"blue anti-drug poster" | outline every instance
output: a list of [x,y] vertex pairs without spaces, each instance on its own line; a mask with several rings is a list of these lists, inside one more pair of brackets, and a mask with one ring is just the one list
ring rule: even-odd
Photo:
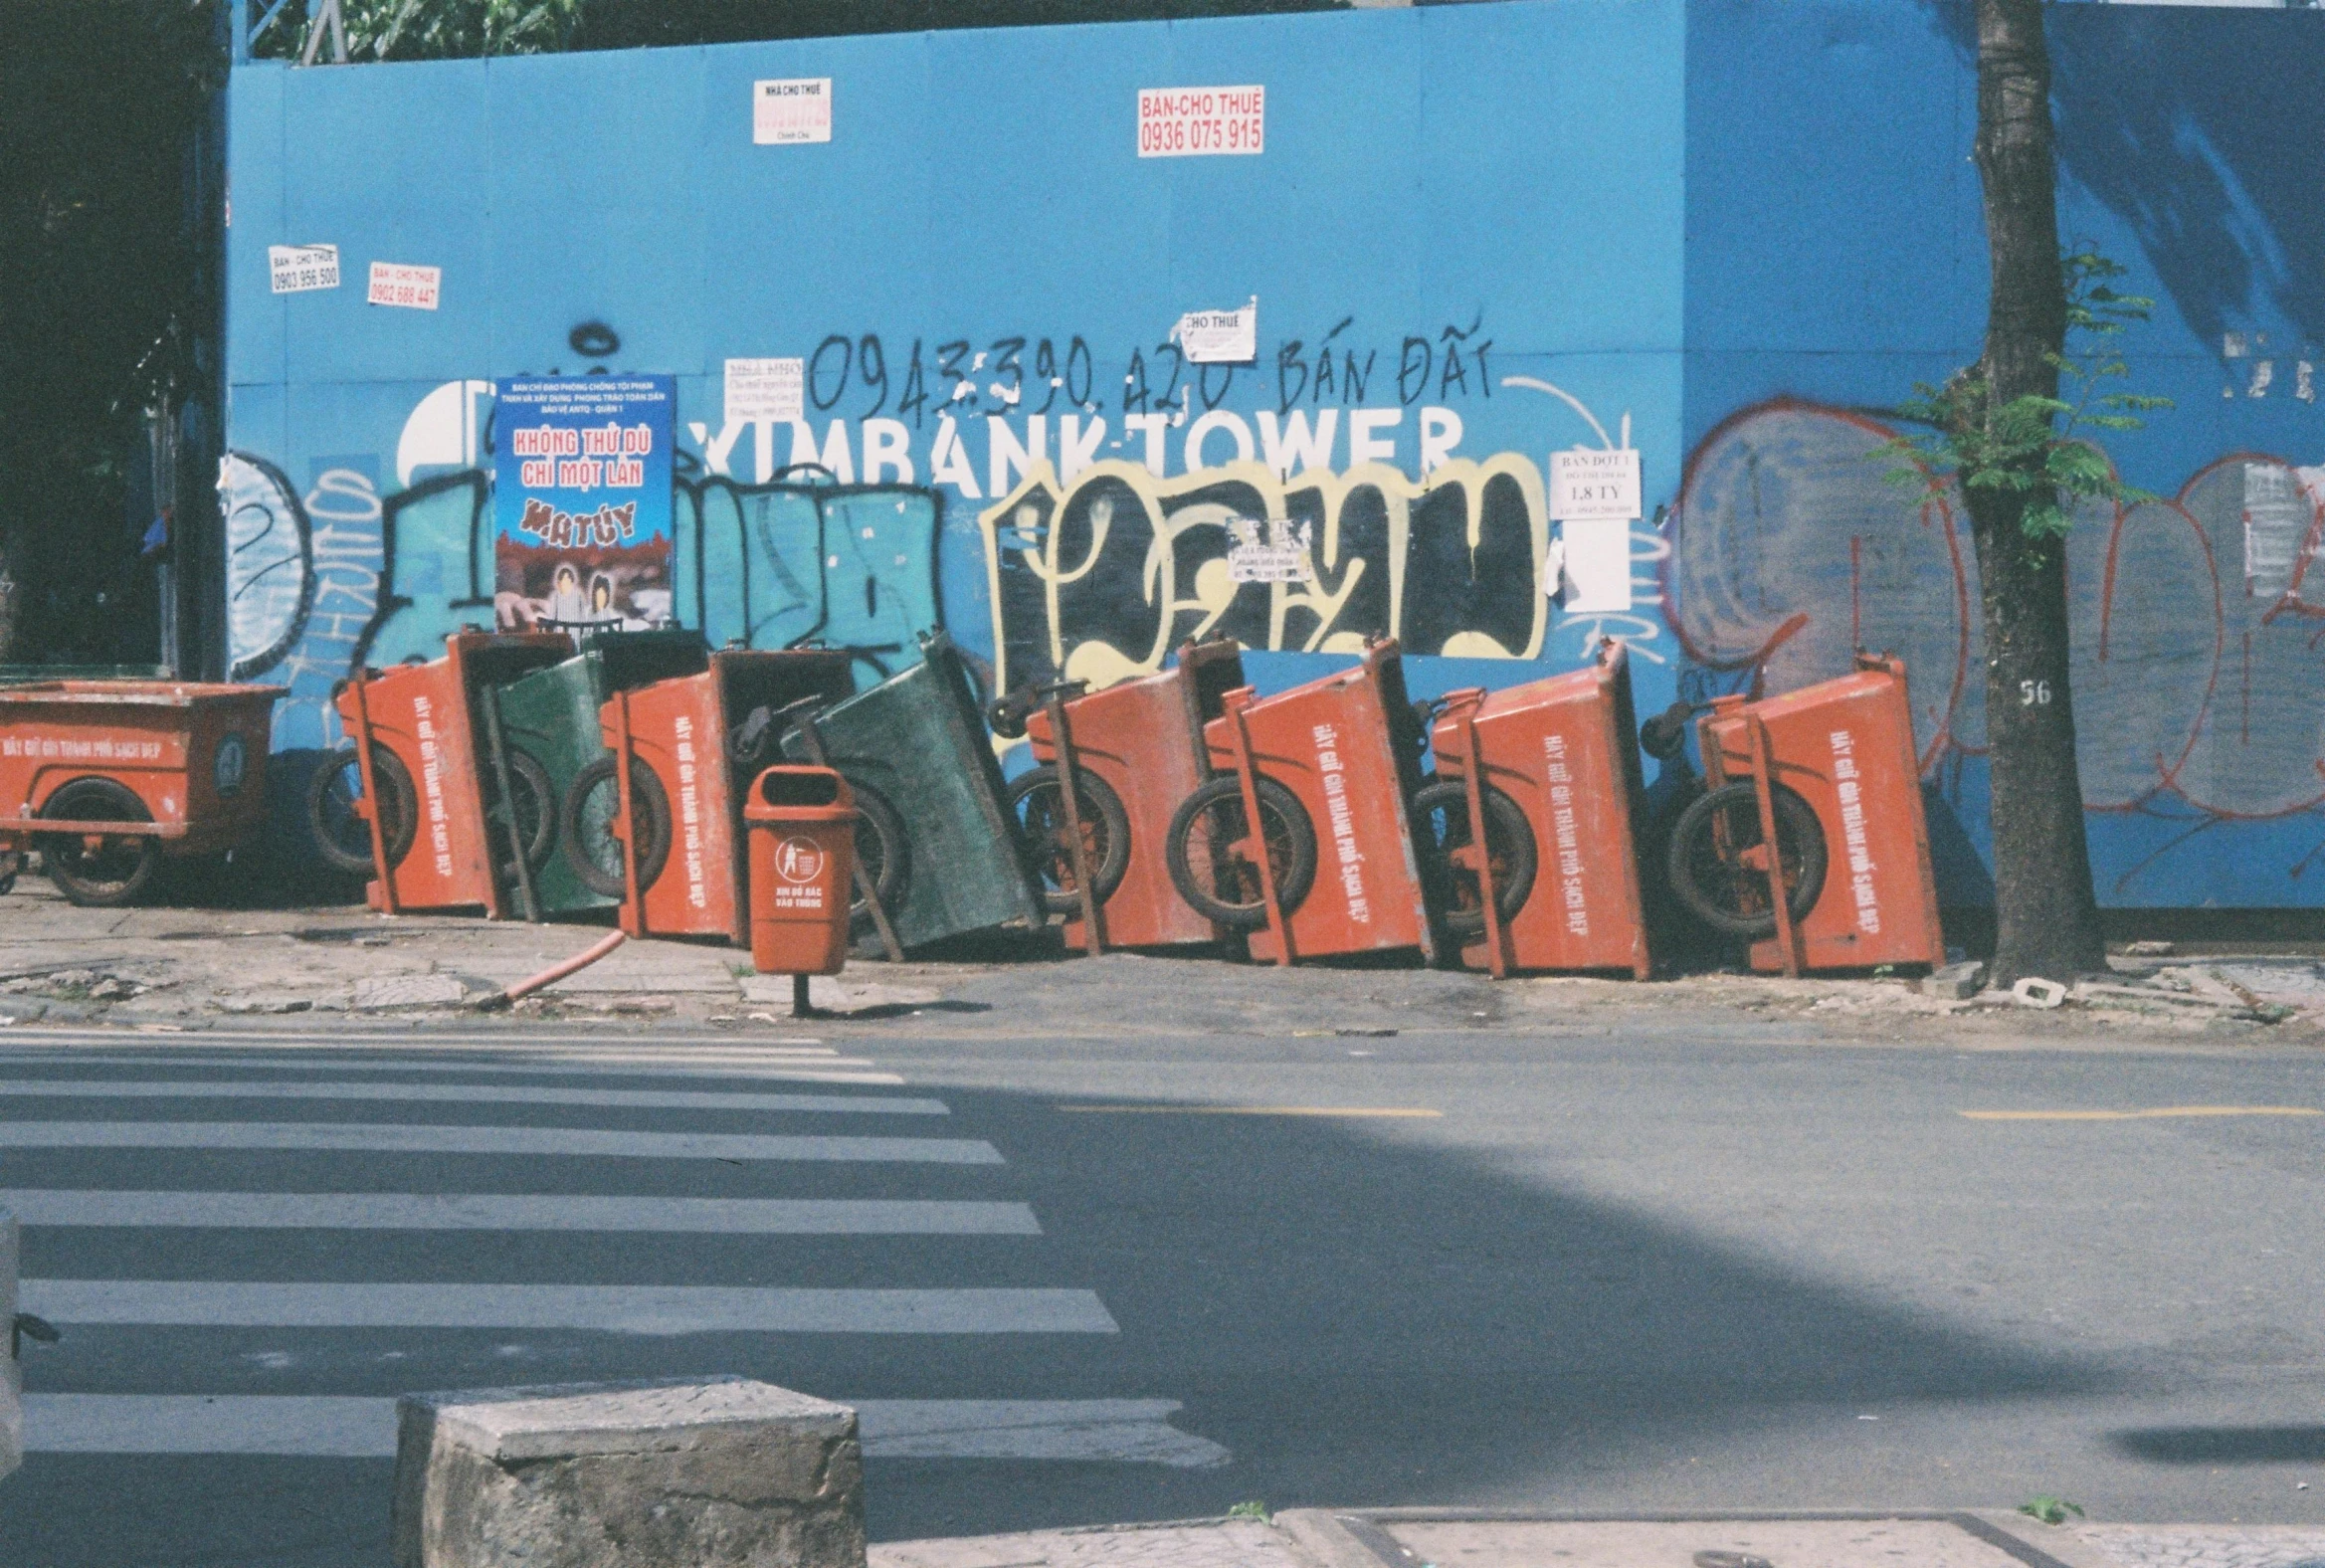
[[509,379],[497,382],[494,420],[496,622],[504,630],[610,627],[634,630],[669,624],[673,613],[673,440],[676,379],[668,374]]

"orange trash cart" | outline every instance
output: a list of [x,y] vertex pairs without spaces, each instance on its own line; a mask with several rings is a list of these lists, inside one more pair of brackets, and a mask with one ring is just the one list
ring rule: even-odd
[[249,840],[268,819],[266,775],[273,705],[284,686],[127,680],[64,680],[0,686],[0,876],[11,885],[26,849],[39,848],[50,878],[74,904],[113,906],[132,902],[143,893],[163,856],[196,856],[230,850]]
[[[1179,805],[1212,776],[1204,726],[1223,715],[1225,694],[1244,686],[1240,647],[1232,638],[1183,645],[1173,668],[1126,681],[1064,702],[1081,834],[1099,911],[1097,944],[1133,948],[1219,941],[1224,931],[1190,905],[1172,883],[1166,851],[1170,823]],[[1011,782],[1009,800],[1024,824],[1051,912],[1067,916],[1066,943],[1091,947],[1067,847],[1059,749],[1051,712],[1036,707],[1025,718],[1024,731],[1038,766]]]
[[[1683,813],[1673,831],[1668,870],[1675,893],[1713,928],[1752,940],[1751,967],[1764,972],[1944,964],[1945,956],[1903,662],[1858,654],[1854,674],[1769,698],[1722,697],[1697,722],[1707,792]],[[1789,892],[1783,899],[1772,896],[1772,869]]]
[[1204,726],[1210,761],[1218,775],[1188,796],[1174,815],[1166,846],[1174,885],[1197,911],[1228,928],[1248,931],[1252,955],[1275,962],[1409,947],[1434,957],[1436,945],[1409,828],[1408,804],[1420,786],[1421,725],[1407,698],[1396,642],[1371,643],[1358,666],[1262,698],[1248,686],[1224,694],[1223,715]]
[[[1652,973],[1634,825],[1645,819],[1643,782],[1626,649],[1609,638],[1589,668],[1491,692],[1472,688],[1447,693],[1432,733],[1437,775],[1413,803],[1417,842],[1434,870],[1441,915],[1466,966],[1502,975],[1511,970],[1625,970],[1643,980]],[[1487,856],[1476,855],[1481,820]]]
[[[448,636],[443,659],[363,672],[341,684],[333,700],[351,744],[317,770],[309,790],[309,819],[326,860],[345,871],[371,870],[367,900],[381,910],[483,906],[490,918],[507,917],[510,825],[488,822],[486,784],[491,768],[478,697],[482,690],[573,656],[573,641],[562,632],[494,634],[471,628]],[[524,840],[527,859],[537,862],[546,846],[536,842],[555,833],[555,801],[513,801],[514,834]],[[530,776],[511,773],[512,788]]]
[[[599,712],[607,756],[577,775],[561,810],[565,851],[579,879],[594,890],[623,899],[619,921],[629,935],[719,935],[738,946],[751,941],[746,887],[744,808],[752,771],[776,754],[780,709],[806,696],[838,701],[855,693],[851,655],[818,649],[757,651],[729,648],[713,653],[701,674],[670,679],[610,697]],[[638,824],[637,886],[628,882],[619,757],[631,757],[628,810]]]

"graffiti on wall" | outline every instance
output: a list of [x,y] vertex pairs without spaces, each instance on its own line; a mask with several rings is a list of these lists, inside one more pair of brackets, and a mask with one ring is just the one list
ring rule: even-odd
[[[2186,825],[2167,849],[2223,823],[2280,818],[2325,807],[2325,472],[2260,453],[2232,453],[2210,464],[2169,496],[2126,508],[2097,504],[2076,517],[2067,545],[2073,694],[2084,800],[2091,811],[2146,815]],[[1691,455],[1668,525],[1667,610],[1676,639],[1698,671],[1757,674],[1776,692],[1841,673],[1856,646],[1902,654],[1911,673],[1916,735],[1926,771],[1985,748],[1983,647],[1976,562],[1958,492],[1937,484],[1919,491],[1886,484],[1888,427],[1856,414],[1784,399],[1739,412],[1712,431]],[[2124,896],[2151,863],[2128,868],[2109,891]]]

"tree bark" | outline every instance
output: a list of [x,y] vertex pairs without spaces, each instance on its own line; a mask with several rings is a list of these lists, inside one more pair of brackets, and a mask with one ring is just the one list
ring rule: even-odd
[[[2023,518],[2043,493],[1965,489],[1982,585],[1997,919],[1996,985],[2033,975],[2063,981],[2106,966],[2087,850],[2070,692],[2063,538],[2029,538]],[[1991,256],[1990,315],[1982,365],[1991,411],[2026,395],[2056,396],[2059,379],[2051,359],[2064,347],[2065,301],[2056,223],[2050,78],[2040,0],[1977,0],[1979,92],[1976,149]]]

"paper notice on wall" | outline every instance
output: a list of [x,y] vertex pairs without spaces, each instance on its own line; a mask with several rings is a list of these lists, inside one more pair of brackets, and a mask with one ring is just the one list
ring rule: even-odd
[[756,80],[753,93],[753,143],[763,145],[826,143],[832,140],[832,79]]
[[1552,453],[1550,515],[1553,520],[1584,519],[1613,519],[1627,521],[1643,516],[1640,455],[1636,449],[1610,450],[1579,450]]
[[1258,155],[1264,150],[1264,88],[1255,85],[1232,87],[1139,90],[1137,154],[1142,157],[1213,155]]
[[1178,343],[1188,363],[1251,363],[1256,357],[1258,299],[1255,294],[1241,310],[1192,311],[1181,316],[1169,336]]
[[1567,615],[1625,613],[1633,609],[1629,519],[1570,519],[1561,524],[1561,538],[1554,542],[1546,589]]
[[1315,580],[1311,551],[1312,524],[1288,519],[1259,519],[1239,517],[1229,519],[1227,526],[1232,542],[1226,556],[1230,578],[1235,583],[1309,583]]
[[305,246],[269,246],[269,257],[272,293],[279,294],[337,289],[340,285],[338,252],[334,245],[309,245]]
[[441,269],[436,267],[375,262],[370,264],[367,296],[367,303],[431,310],[439,309]]
[[795,358],[729,358],[724,360],[724,415],[727,421],[792,421],[804,419],[805,359]]

